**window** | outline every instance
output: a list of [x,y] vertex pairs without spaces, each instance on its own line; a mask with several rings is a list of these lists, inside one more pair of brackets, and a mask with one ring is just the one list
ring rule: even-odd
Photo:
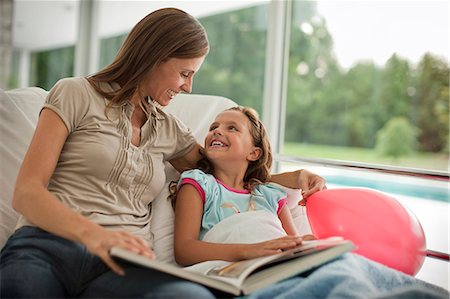
[[283,153],[287,155],[345,160],[432,170],[447,171],[449,155],[449,74],[448,55],[449,51],[448,2],[410,1],[405,2],[353,1],[294,1],[293,6],[290,46],[285,138]]
[[77,31],[79,12],[79,0],[70,0],[57,2],[51,1],[28,1],[18,0],[14,1],[13,40],[14,55],[11,73],[12,77],[9,83],[10,88],[25,86],[39,86],[46,89],[51,88],[59,79],[64,77],[73,76],[74,60],[74,48],[77,38]]
[[30,76],[31,86],[37,86],[48,90],[61,78],[74,76],[74,53],[75,47],[73,46],[57,49],[48,50],[31,54]]
[[[325,176],[329,188],[356,187],[367,187],[377,189],[393,196],[416,215],[421,223],[427,238],[427,249],[449,253],[449,210],[450,206],[448,189],[449,145],[449,3],[440,1],[293,1],[292,6],[292,17],[290,27],[290,42],[283,154],[292,157],[296,163],[283,162],[281,170],[299,169],[298,160],[307,165],[303,167]],[[418,276],[448,289],[448,268],[446,263],[427,258]],[[390,170],[436,175],[419,177],[389,174]],[[368,168],[379,168],[375,173]]]

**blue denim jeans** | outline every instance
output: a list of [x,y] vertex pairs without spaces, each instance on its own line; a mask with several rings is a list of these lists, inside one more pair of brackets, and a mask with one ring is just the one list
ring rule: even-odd
[[117,275],[113,272],[102,262],[100,258],[88,252],[84,246],[54,235],[35,227],[26,226],[19,229],[10,237],[2,250],[0,258],[0,298],[61,298],[65,297],[94,298],[214,298],[213,294],[206,288],[200,285],[186,281],[155,271],[138,267],[128,264],[122,264],[126,274],[122,276]]

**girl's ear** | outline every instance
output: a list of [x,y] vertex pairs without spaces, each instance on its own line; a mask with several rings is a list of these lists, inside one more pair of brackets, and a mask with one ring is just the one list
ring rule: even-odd
[[259,159],[262,155],[262,149],[258,147],[254,147],[247,157],[247,160],[250,161],[255,161]]

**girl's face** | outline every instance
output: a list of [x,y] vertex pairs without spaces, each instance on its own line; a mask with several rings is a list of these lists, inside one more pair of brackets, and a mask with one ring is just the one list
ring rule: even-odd
[[192,86],[194,74],[199,70],[206,56],[202,56],[204,57],[185,59],[171,58],[157,66],[154,70],[150,72],[143,86],[144,93],[163,106],[167,106],[169,103],[178,93],[183,92],[190,93],[192,90]]
[[261,149],[255,146],[254,147],[253,139],[249,130],[250,126],[250,122],[245,114],[239,111],[230,110],[219,113],[215,120],[210,126],[209,132],[205,139],[205,153],[209,160],[215,165],[220,161],[233,162],[244,162],[247,166],[249,161],[257,160],[261,154]]

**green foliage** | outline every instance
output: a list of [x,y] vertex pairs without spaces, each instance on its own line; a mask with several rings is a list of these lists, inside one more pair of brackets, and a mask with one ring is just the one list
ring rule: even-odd
[[74,70],[74,56],[75,46],[46,51],[33,53],[31,57],[31,86],[37,86],[48,90],[61,78],[73,76]]
[[116,36],[102,39],[100,42],[100,50],[99,65],[99,69],[101,69],[110,64],[113,60],[117,54],[125,39],[127,35],[123,33],[123,35]]
[[[392,118],[403,117],[411,124],[420,129],[416,139],[419,150],[433,152],[445,151],[448,147],[449,123],[449,67],[447,62],[431,54],[425,55],[417,66],[413,66],[410,62],[394,53],[383,66],[377,66],[371,61],[359,61],[347,70],[341,68],[333,55],[333,43],[325,20],[315,11],[315,2],[303,1],[295,1],[294,6],[294,14],[292,28],[290,53],[285,137],[287,142],[299,142],[313,144],[374,148],[378,131]],[[306,33],[300,25],[309,23],[313,29]],[[317,73],[317,68],[325,71]]]
[[445,149],[448,145],[449,125],[449,67],[446,61],[431,54],[427,53],[424,56],[418,66],[416,104],[416,110],[415,117],[416,125],[422,130],[418,138],[421,150],[426,151],[438,152]]
[[252,106],[262,115],[262,109],[266,42],[267,30],[267,13],[268,5],[260,5],[260,6],[243,9],[199,19],[208,33],[211,49],[202,67],[196,76],[193,92],[203,94],[214,94],[224,96],[232,99],[241,105]]
[[377,134],[376,143],[376,149],[381,155],[391,157],[397,160],[399,157],[408,155],[412,153],[415,147],[418,132],[417,128],[413,127],[407,119],[403,117],[395,117],[390,120],[387,123]]

